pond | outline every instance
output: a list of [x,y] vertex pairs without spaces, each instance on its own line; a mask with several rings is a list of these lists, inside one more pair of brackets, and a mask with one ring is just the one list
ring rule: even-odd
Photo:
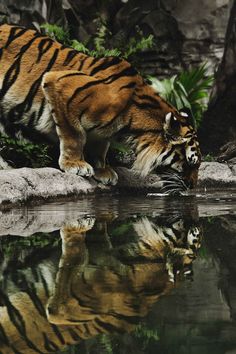
[[157,195],[139,196],[125,196],[102,195],[85,198],[79,201],[55,203],[5,211],[0,214],[0,353],[58,353],[105,354],[116,353],[207,354],[236,353],[236,192],[230,190],[176,198]]

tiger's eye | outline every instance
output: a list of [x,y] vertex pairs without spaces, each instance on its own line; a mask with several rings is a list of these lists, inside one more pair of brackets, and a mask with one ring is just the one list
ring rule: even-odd
[[175,116],[172,116],[171,122],[170,123],[171,129],[175,132],[179,130],[180,126],[180,124],[178,120]]

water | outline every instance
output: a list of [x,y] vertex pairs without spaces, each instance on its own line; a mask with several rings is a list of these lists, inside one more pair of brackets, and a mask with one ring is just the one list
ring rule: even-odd
[[177,198],[173,198],[151,195],[147,197],[131,196],[101,196],[85,198],[79,201],[44,205],[6,211],[0,214],[0,353],[75,353],[88,354],[127,353],[196,354],[201,353],[228,354],[236,352],[236,192],[227,190]]

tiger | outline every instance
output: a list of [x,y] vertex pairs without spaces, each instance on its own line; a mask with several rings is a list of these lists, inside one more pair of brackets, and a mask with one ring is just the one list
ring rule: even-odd
[[[66,347],[101,334],[132,332],[140,319],[147,315],[154,303],[158,301],[160,297],[166,295],[175,287],[177,272],[186,271],[182,266],[191,266],[201,242],[200,228],[196,224],[187,225],[183,219],[174,220],[167,225],[157,220],[151,220],[147,217],[133,220],[127,220],[120,222],[110,220],[110,216],[96,219],[89,217],[81,218],[72,222],[64,224],[61,228],[60,233],[62,240],[62,254],[55,250],[48,254],[43,248],[37,259],[33,256],[33,263],[29,253],[22,265],[13,268],[4,261],[1,273],[5,275],[0,281],[0,352],[4,354],[17,353],[43,353],[58,352]],[[115,222],[115,226],[130,225],[119,237],[112,236]],[[172,279],[172,269],[176,279]]]
[[117,136],[122,139],[133,148],[136,156],[132,168],[144,177],[160,166],[179,174],[189,188],[196,187],[198,171],[201,160],[201,155],[196,133],[190,115],[177,109],[164,100],[127,60],[116,57],[93,57],[66,46],[37,31],[14,25],[2,24],[0,28],[0,131],[10,136],[36,142],[49,141],[59,147],[60,153],[58,163],[62,171],[86,177],[93,177],[104,185],[116,185],[118,178],[117,174],[107,162],[106,158],[111,139]]

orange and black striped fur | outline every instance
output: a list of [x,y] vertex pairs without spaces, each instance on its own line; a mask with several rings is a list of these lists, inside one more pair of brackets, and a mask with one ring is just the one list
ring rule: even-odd
[[127,141],[135,148],[137,157],[133,167],[144,175],[159,166],[165,166],[183,174],[189,185],[195,185],[200,161],[200,153],[195,131],[187,114],[179,112],[164,100],[150,87],[130,64],[126,61],[116,57],[94,58],[62,45],[36,31],[23,28],[18,26],[2,25],[0,29],[0,100],[1,118],[0,127],[3,132],[21,138],[32,140],[39,138],[48,139],[60,144],[60,152],[59,165],[62,170],[85,176],[93,176],[105,184],[116,184],[117,176],[111,167],[106,165],[106,155],[111,137],[117,134],[127,137]]

